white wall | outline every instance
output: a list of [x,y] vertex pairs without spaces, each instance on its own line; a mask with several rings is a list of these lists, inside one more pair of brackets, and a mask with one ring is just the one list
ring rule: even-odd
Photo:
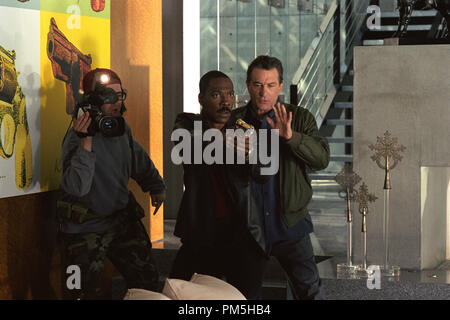
[[198,102],[198,98],[200,74],[200,0],[184,0],[183,3],[183,102],[184,100],[183,111],[185,112],[200,113],[200,106]]
[[[433,221],[433,225],[438,223],[445,224],[442,213],[435,213],[443,204],[429,206],[431,211],[422,216],[421,207],[421,167],[450,167],[450,67],[450,45],[396,46],[355,47],[354,70],[354,169],[362,178],[378,199],[371,207],[371,212],[368,217],[368,262],[382,264],[384,253],[382,233],[384,172],[370,158],[373,153],[368,146],[377,142],[377,136],[382,137],[387,129],[403,145],[407,148],[403,155],[403,159],[391,173],[391,235],[390,240],[391,262],[405,268],[419,269],[425,265],[421,261],[426,255],[425,250],[434,250],[430,242],[423,238],[423,232],[427,225],[427,217],[440,216],[439,221]],[[359,225],[361,221],[360,214],[355,214],[354,230],[355,252],[357,256],[361,251]],[[439,189],[432,174],[429,178],[434,190]]]
[[448,206],[448,187],[450,180],[450,167],[435,167],[423,166],[421,169],[421,249],[421,269],[432,269],[438,267],[446,258],[446,244],[448,236],[447,231],[449,224],[447,208]]

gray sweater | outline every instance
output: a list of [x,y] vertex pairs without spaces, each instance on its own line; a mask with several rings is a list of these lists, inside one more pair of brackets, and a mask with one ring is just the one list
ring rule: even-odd
[[[162,178],[145,150],[132,136],[130,127],[126,124],[125,134],[118,137],[105,137],[99,132],[93,137],[92,152],[87,151],[81,147],[80,139],[71,127],[63,144],[62,151],[63,171],[61,185],[62,190],[73,199],[103,218],[90,220],[81,224],[70,221],[65,221],[62,226],[62,231],[66,233],[100,232],[108,229],[117,224],[118,217],[114,213],[126,207],[128,200],[128,184],[130,176],[136,181],[144,192],[155,194],[165,192],[165,186]],[[132,154],[134,150],[134,165],[132,165]],[[133,145],[130,147],[130,137]]]

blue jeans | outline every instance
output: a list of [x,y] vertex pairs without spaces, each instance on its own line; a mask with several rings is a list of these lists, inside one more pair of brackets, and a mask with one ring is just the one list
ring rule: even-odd
[[324,300],[324,295],[323,288],[315,261],[312,244],[308,233],[304,237],[297,239],[282,241],[276,243],[272,245],[271,255],[277,259],[286,273],[294,295],[294,298],[298,300]]

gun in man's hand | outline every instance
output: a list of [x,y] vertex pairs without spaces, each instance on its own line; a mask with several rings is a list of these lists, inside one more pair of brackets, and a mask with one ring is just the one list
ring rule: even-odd
[[0,156],[6,159],[10,158],[15,150],[15,181],[17,188],[23,190],[30,186],[32,181],[32,149],[26,111],[26,100],[21,88],[17,82],[18,74],[15,68],[15,63],[16,55],[14,50],[9,51],[0,46],[0,131],[4,133],[3,139],[0,139]]

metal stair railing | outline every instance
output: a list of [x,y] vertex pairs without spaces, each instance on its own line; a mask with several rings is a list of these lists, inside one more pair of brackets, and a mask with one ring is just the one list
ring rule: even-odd
[[367,15],[367,9],[370,4],[370,0],[334,0],[331,5],[318,31],[318,35],[312,42],[298,69],[293,78],[290,88],[290,95],[291,103],[306,108],[315,116],[318,126],[320,127],[329,108],[333,102],[335,96],[342,83],[343,78],[353,58],[353,47],[361,41]]

